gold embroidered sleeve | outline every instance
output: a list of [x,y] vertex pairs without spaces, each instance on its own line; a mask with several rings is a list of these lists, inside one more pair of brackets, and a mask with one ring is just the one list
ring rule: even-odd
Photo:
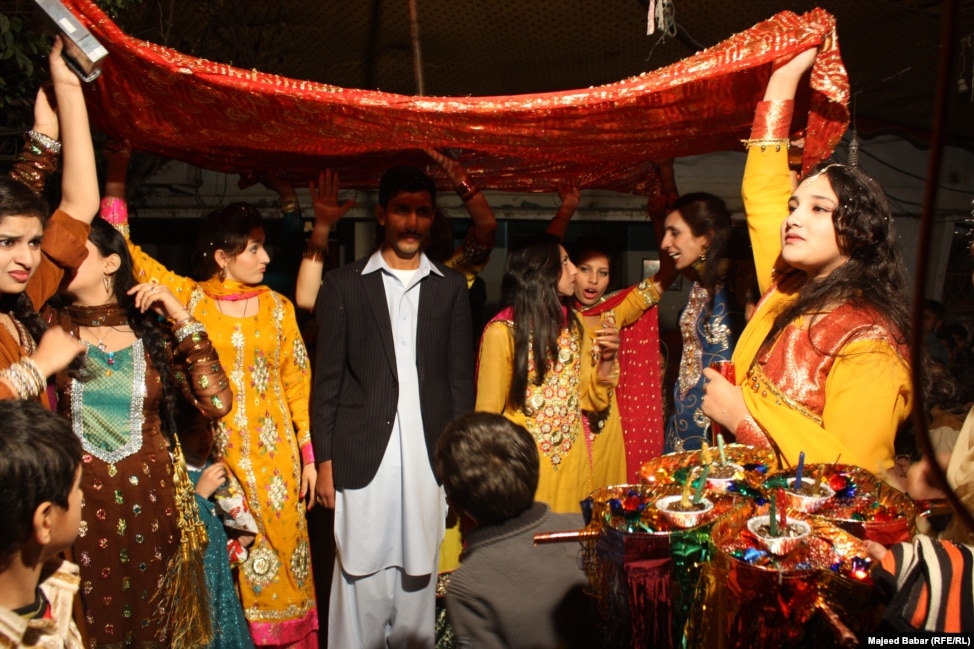
[[628,294],[623,302],[614,309],[618,326],[620,328],[628,326],[636,322],[646,311],[659,303],[661,298],[660,294],[654,282],[649,278],[638,283]]
[[232,394],[227,377],[216,352],[205,330],[199,323],[191,319],[179,328],[184,333],[180,339],[174,331],[174,337],[178,340],[174,357],[174,377],[187,400],[194,404],[201,413],[210,418],[219,418],[229,413],[232,405]]
[[32,139],[29,133],[25,138],[25,142],[17,156],[9,173],[10,177],[29,187],[37,196],[43,194],[45,183],[48,176],[58,169],[59,153],[43,141]]

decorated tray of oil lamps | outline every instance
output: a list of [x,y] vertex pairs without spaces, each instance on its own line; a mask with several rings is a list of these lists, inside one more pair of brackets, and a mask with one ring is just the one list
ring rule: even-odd
[[611,486],[598,490],[592,494],[592,524],[626,534],[658,534],[665,535],[673,531],[699,527],[713,522],[734,506],[736,498],[728,494],[708,492],[706,478],[700,472],[687,472],[685,484],[659,485],[625,485]]
[[[815,484],[819,485],[819,491],[814,494],[821,501],[815,507],[803,510],[830,521],[860,538],[876,541],[886,546],[910,539],[915,530],[916,509],[912,500],[905,494],[879,480],[876,476],[862,468],[851,465],[826,463],[805,465],[802,481],[806,486],[811,479],[812,485],[808,491],[810,497]],[[784,487],[788,492],[793,487],[797,471],[797,467],[769,474],[761,487],[767,491]]]

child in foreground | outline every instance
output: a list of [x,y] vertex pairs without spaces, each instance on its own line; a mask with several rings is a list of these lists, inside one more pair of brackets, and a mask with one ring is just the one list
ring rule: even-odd
[[581,514],[553,514],[546,504],[533,500],[540,473],[537,445],[526,429],[498,414],[474,412],[463,415],[447,425],[439,440],[435,456],[436,471],[443,481],[448,501],[461,517],[461,529],[465,544],[460,566],[453,574],[446,593],[447,612],[459,647],[500,648],[600,647],[599,628],[593,600],[583,592],[588,583],[576,560],[577,544],[533,545],[535,533],[579,529],[583,526]]
[[58,555],[72,545],[79,531],[83,495],[80,487],[82,450],[80,441],[72,432],[68,421],[33,400],[0,400],[0,511],[4,512],[4,524],[0,526],[0,646],[82,649],[82,640],[71,614],[79,584],[79,568]]

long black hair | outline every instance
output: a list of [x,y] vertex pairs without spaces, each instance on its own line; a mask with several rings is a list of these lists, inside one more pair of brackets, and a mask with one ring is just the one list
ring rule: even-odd
[[[562,273],[562,259],[559,238],[544,233],[523,239],[512,246],[508,253],[502,283],[503,302],[512,309],[514,326],[514,366],[508,401],[517,408],[524,408],[528,375],[528,349],[530,341],[533,351],[533,360],[536,371],[535,386],[543,382],[548,362],[556,360],[558,353],[558,337],[562,329],[567,326],[574,333],[580,330],[572,308],[573,299],[561,300],[556,288]],[[567,323],[564,310],[567,309]]]
[[150,309],[143,313],[137,307],[133,296],[127,292],[137,284],[131,256],[125,239],[115,228],[102,219],[97,218],[92,221],[89,239],[103,257],[115,254],[120,258],[120,264],[113,276],[113,292],[120,306],[125,312],[128,322],[137,338],[141,339],[145,350],[159,375],[162,395],[160,406],[160,417],[163,431],[172,443],[177,429],[176,420],[177,398],[178,394],[172,372],[172,355],[167,345],[171,337],[157,314]]
[[905,265],[896,243],[896,234],[885,195],[878,183],[857,168],[845,165],[821,163],[808,178],[821,174],[827,178],[839,203],[831,214],[839,251],[849,259],[823,279],[804,282],[795,301],[777,314],[765,344],[770,344],[789,323],[804,314],[826,312],[838,304],[847,303],[872,309],[886,317],[895,328],[893,334],[898,344],[908,341],[911,327]]

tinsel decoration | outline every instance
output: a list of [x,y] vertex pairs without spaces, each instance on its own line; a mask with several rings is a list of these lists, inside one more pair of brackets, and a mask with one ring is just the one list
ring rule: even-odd
[[166,620],[165,627],[170,633],[170,645],[182,649],[201,649],[208,646],[213,639],[208,592],[205,577],[204,554],[209,541],[204,523],[200,519],[193,483],[188,475],[182,450],[177,436],[173,436],[174,441],[173,460],[173,482],[180,535],[179,549],[169,561],[164,580],[155,596],[160,611]]
[[[748,491],[759,486],[768,471],[776,467],[774,453],[769,449],[756,448],[739,444],[729,444],[724,446],[727,463],[740,465],[745,469],[743,479],[735,482],[741,491]],[[682,483],[682,477],[692,467],[701,466],[701,451],[696,450],[664,455],[644,463],[640,471],[641,483],[649,485],[669,485],[678,482]]]
[[686,626],[685,647],[751,647],[840,646],[867,630],[873,602],[864,542],[824,520],[808,518],[813,528],[812,539],[785,557],[773,557],[762,551],[746,529],[746,520],[767,510],[752,503],[746,503],[726,515],[712,527],[712,560],[704,566],[699,588]]
[[[676,479],[651,485],[622,485],[603,488],[592,494],[592,528],[598,528],[599,534],[583,541],[583,563],[603,621],[606,646],[619,647],[674,646],[683,635],[683,627],[693,599],[700,567],[708,558],[710,526],[738,503],[739,498],[729,494],[709,494],[715,506],[701,525],[690,530],[675,529],[655,508],[655,501],[662,496],[679,493],[682,485]],[[680,480],[694,479],[691,471],[680,471]],[[698,453],[688,452],[682,463]]]
[[824,481],[836,494],[816,515],[788,510],[787,517],[807,522],[812,532],[785,556],[772,555],[746,527],[749,517],[769,514],[769,494],[794,482],[796,469],[776,471],[772,451],[739,445],[725,446],[726,461],[742,467],[725,491],[707,489],[707,496],[715,506],[695,529],[676,529],[656,507],[656,499],[698,486],[704,480],[700,464],[706,461],[701,451],[668,454],[645,463],[640,472],[644,484],[611,486],[595,491],[587,501],[590,511],[588,526],[572,538],[581,539],[583,563],[604,624],[606,647],[676,646],[709,647],[849,646],[871,627],[877,615],[864,539],[888,542],[914,530],[915,508],[910,500],[866,471],[850,465],[832,464],[805,465],[806,475]]

